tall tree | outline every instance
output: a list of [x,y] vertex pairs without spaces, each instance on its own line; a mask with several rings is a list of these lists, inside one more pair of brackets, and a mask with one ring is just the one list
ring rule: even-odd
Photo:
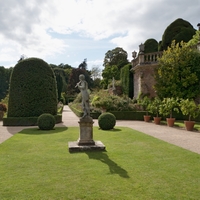
[[5,98],[8,92],[9,85],[11,73],[12,73],[13,68],[5,68],[2,66],[0,66],[0,100]]
[[91,70],[91,76],[93,80],[98,79],[96,78],[101,78],[101,71],[102,71],[99,66],[93,66]]
[[80,74],[84,74],[85,75],[85,79],[88,83],[88,88],[91,88],[92,84],[92,78],[91,80],[90,75],[88,71],[83,69],[77,68],[73,68],[70,75],[67,88],[67,92],[70,94],[74,94],[79,92],[79,89],[74,87],[76,86],[76,85],[79,81],[79,76]]
[[194,34],[192,38],[187,44],[188,46],[192,46],[192,47],[197,45],[198,41],[199,43],[200,35],[200,31],[198,31],[200,30],[196,31],[195,36]]
[[126,95],[131,98],[133,98],[133,75],[131,71],[129,70],[133,67],[132,66],[131,64],[128,64],[124,66],[121,70],[120,78],[122,86],[123,92]]
[[121,69],[124,65],[128,64],[128,58],[127,60],[128,55],[126,51],[122,48],[118,47],[112,50],[107,51],[107,53],[105,55],[104,61],[103,65],[106,67],[115,65],[119,68],[117,69]]
[[55,74],[57,87],[58,99],[58,101],[61,101],[61,95],[64,90],[64,87],[66,87],[65,76],[65,72],[63,68],[55,68],[53,69]]
[[86,70],[87,68],[87,59],[85,58],[83,62],[78,66],[79,69],[83,69]]
[[156,83],[155,86],[158,96],[162,97],[172,97],[187,98],[191,99],[192,98],[196,98],[200,96],[200,52],[193,48],[188,47],[187,43],[182,42],[176,44],[174,40],[171,45],[167,50],[163,52],[163,56],[159,60],[159,65],[156,71],[155,76]]
[[103,70],[102,74],[103,80],[101,82],[102,87],[105,89],[107,88],[109,83],[112,81],[112,80],[114,76],[115,80],[119,80],[120,78],[120,71],[116,65],[112,65],[114,66],[108,66]]

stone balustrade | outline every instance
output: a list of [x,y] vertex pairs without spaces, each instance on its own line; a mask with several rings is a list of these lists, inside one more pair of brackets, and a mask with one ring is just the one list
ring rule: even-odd
[[132,62],[132,66],[134,67],[138,65],[151,64],[156,63],[158,62],[158,58],[160,58],[162,56],[163,52],[161,51],[157,52],[147,53],[140,52],[137,58],[133,59]]
[[148,63],[157,62],[158,61],[158,57],[159,58],[162,56],[163,52],[153,52],[151,53],[147,53],[143,54],[144,58],[144,63]]

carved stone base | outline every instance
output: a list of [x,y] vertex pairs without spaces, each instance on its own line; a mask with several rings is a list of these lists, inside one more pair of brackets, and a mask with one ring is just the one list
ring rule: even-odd
[[80,128],[80,135],[78,141],[73,141],[68,143],[69,151],[69,152],[73,152],[90,151],[96,150],[99,151],[105,151],[105,145],[100,141],[94,141],[93,138],[93,120],[90,116],[86,116],[86,117],[80,119],[79,123],[78,121]]
[[79,123],[80,129],[80,135],[78,141],[78,145],[94,145],[95,143],[93,139],[93,123],[94,123],[92,118],[88,116],[85,117],[80,119]]
[[77,152],[92,151],[105,151],[106,149],[105,145],[100,141],[95,141],[93,145],[79,145],[77,141],[71,141],[73,142],[68,142],[69,151],[70,153]]

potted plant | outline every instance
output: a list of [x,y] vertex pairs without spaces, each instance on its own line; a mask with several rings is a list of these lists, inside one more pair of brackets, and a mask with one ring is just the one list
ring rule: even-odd
[[6,104],[2,103],[0,103],[0,120],[2,120],[5,112],[7,112],[7,108]]
[[147,122],[149,122],[151,117],[148,113],[148,106],[150,105],[151,101],[151,99],[149,97],[145,96],[144,98],[140,99],[139,99],[138,103],[139,101],[139,106],[140,104],[145,112],[146,110],[146,115],[142,116],[144,117],[144,121]]
[[152,118],[154,118],[154,123],[156,124],[160,124],[161,118],[162,117],[159,117],[160,112],[159,114],[160,107],[162,102],[161,102],[160,98],[156,97],[155,97],[153,101],[149,104],[148,108],[147,108],[149,111],[150,112],[156,115]]
[[169,116],[169,118],[166,118],[167,124],[170,128],[171,127],[174,125],[175,120],[176,119],[172,117],[173,111],[178,112],[179,112],[178,105],[178,100],[179,99],[175,98],[171,97],[173,98],[165,98],[162,100],[162,104],[161,104],[159,112],[164,116]]
[[184,122],[186,129],[186,130],[191,131],[193,130],[195,123],[195,121],[191,121],[191,119],[195,119],[200,113],[200,105],[197,105],[194,101],[194,100],[185,99],[181,99],[180,104],[180,109],[183,115],[184,115],[188,116],[188,120]]

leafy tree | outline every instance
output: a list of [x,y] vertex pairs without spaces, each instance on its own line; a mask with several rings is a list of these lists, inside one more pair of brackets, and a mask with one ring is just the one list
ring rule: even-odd
[[93,80],[97,79],[98,77],[98,80],[101,76],[101,70],[99,66],[93,66],[91,70],[91,76]]
[[166,50],[173,40],[177,41],[176,42],[176,43],[180,43],[182,41],[187,42],[192,38],[195,33],[196,30],[193,27],[189,22],[180,18],[178,18],[168,26],[164,32],[163,37],[162,35],[162,40],[159,51],[160,50]]
[[4,66],[0,66],[0,100],[5,98],[8,92],[9,84],[10,77],[12,72],[13,68],[7,68],[9,69],[2,67]]
[[[57,84],[59,81],[60,85],[58,88],[58,84],[57,86],[59,91],[58,91],[58,97],[60,100],[60,96],[59,94],[62,94],[59,92],[67,92],[67,87],[68,87],[67,85],[69,81],[69,78],[71,74],[72,70],[72,66],[71,66],[67,64],[62,63],[58,65],[52,64],[50,64],[51,68],[53,69],[56,76]],[[62,83],[63,86],[61,86]]]
[[66,87],[65,77],[65,73],[64,69],[60,68],[54,68],[54,72],[56,77],[57,90],[58,96],[58,101],[61,101],[61,94],[64,90],[64,87]]
[[58,65],[59,68],[66,69],[71,69],[72,67],[73,66],[66,64],[62,63]]
[[49,64],[52,68],[56,68],[65,69],[69,69],[73,67],[67,64],[61,63],[58,65],[53,64]]
[[101,79],[99,78],[95,78],[97,79],[93,80],[93,88],[96,89],[100,89],[101,87]]
[[200,35],[200,31],[196,31],[195,35],[193,35],[193,38],[186,44],[189,46],[196,46],[199,41]]
[[67,88],[67,92],[70,94],[74,94],[79,92],[79,89],[74,87],[76,86],[76,84],[80,81],[79,79],[79,75],[82,74],[86,75],[85,76],[85,79],[88,83],[88,88],[91,88],[93,82],[91,78],[90,79],[90,75],[89,71],[83,69],[77,68],[73,68],[70,75]]
[[101,77],[102,71],[99,66],[93,66],[90,72],[91,73],[91,77],[93,81],[93,86],[92,84],[93,88],[94,89],[100,89],[101,87],[100,83],[101,81]]
[[171,45],[167,50],[163,52],[163,56],[159,60],[159,65],[156,70],[155,77],[156,82],[155,86],[158,96],[163,98],[170,97],[175,97],[187,99],[195,98],[200,96],[200,53],[196,49],[188,47],[187,43],[182,42],[176,44],[174,40]]
[[86,70],[87,68],[87,59],[83,59],[85,60],[78,66],[79,69],[83,69]]
[[[74,68],[66,68],[64,69],[65,75],[65,83],[68,85],[70,76],[72,72],[72,69]],[[68,86],[65,87],[66,89],[67,87]]]
[[112,80],[114,76],[115,80],[119,80],[120,78],[120,72],[117,66],[115,65],[111,66],[109,66],[105,67],[105,68],[102,73],[103,80],[101,82],[102,87],[105,89],[107,88],[109,83],[112,81]]
[[119,47],[116,48],[112,50],[110,50],[105,54],[104,63],[103,65],[106,67],[112,66],[115,65],[119,68],[117,69],[121,69],[124,65],[128,64],[128,58],[127,60],[128,55],[126,51]]

